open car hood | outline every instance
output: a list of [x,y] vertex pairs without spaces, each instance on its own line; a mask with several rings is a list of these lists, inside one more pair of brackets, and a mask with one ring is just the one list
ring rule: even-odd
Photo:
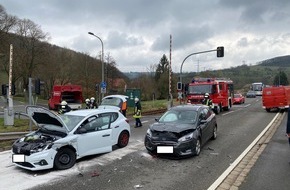
[[26,108],[26,112],[27,114],[37,126],[43,125],[47,125],[47,124],[51,125],[55,125],[60,127],[67,131],[68,134],[69,130],[68,128],[60,117],[55,113],[51,111],[46,108],[38,106],[27,106]]

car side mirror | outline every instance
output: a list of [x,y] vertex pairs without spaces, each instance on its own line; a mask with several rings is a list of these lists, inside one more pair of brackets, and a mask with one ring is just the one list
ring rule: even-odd
[[77,132],[78,134],[82,134],[87,133],[87,130],[83,127],[82,127],[78,129]]
[[159,118],[155,118],[155,121],[158,122],[159,122]]
[[200,120],[200,124],[204,124],[208,121],[205,120]]

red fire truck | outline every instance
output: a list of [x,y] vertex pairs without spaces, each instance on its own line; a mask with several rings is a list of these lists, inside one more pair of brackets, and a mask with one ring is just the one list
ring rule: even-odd
[[205,93],[209,93],[211,100],[212,98],[213,105],[213,109],[216,114],[220,113],[223,110],[228,110],[232,107],[233,101],[234,90],[233,87],[233,81],[229,79],[219,78],[193,78],[191,82],[192,83],[187,84],[185,90],[187,101],[187,103],[196,104],[201,104]]
[[48,101],[48,105],[49,109],[56,110],[58,110],[61,102],[64,101],[66,101],[70,107],[74,110],[76,109],[80,109],[82,106],[83,99],[82,92],[82,87],[79,85],[54,85],[51,94],[51,96]]

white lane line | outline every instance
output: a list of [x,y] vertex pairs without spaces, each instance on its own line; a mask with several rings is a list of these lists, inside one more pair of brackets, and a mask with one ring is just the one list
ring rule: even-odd
[[279,114],[278,112],[276,115],[263,131],[259,134],[256,138],[244,151],[230,166],[226,169],[223,173],[208,189],[209,190],[215,190],[224,180],[230,173],[240,162],[245,156],[260,139],[266,132],[271,126],[278,116]]
[[233,113],[235,111],[230,111],[221,115],[224,115],[222,116],[227,115]]
[[233,112],[241,110],[241,108],[245,108],[251,105],[252,104],[247,104],[247,105],[239,107],[236,108],[240,108],[234,111],[230,111],[221,115],[224,115],[222,116],[227,115],[233,113]]

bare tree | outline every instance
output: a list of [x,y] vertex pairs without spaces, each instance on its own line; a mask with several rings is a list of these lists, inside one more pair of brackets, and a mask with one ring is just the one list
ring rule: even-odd
[[28,78],[33,76],[33,74],[37,69],[37,67],[43,63],[41,56],[45,54],[45,48],[44,43],[40,42],[45,42],[48,38],[48,34],[43,32],[40,27],[40,26],[36,24],[32,21],[28,19],[18,20],[15,30],[15,32],[18,36],[18,41],[15,42],[16,45],[15,52],[17,63],[14,69],[19,72],[23,81],[23,87],[26,88],[28,84]]
[[5,10],[5,9],[1,4],[0,7],[0,41],[3,39],[1,39],[4,34],[7,33],[12,30],[12,28],[16,25],[17,19],[18,21],[17,17],[8,15]]

